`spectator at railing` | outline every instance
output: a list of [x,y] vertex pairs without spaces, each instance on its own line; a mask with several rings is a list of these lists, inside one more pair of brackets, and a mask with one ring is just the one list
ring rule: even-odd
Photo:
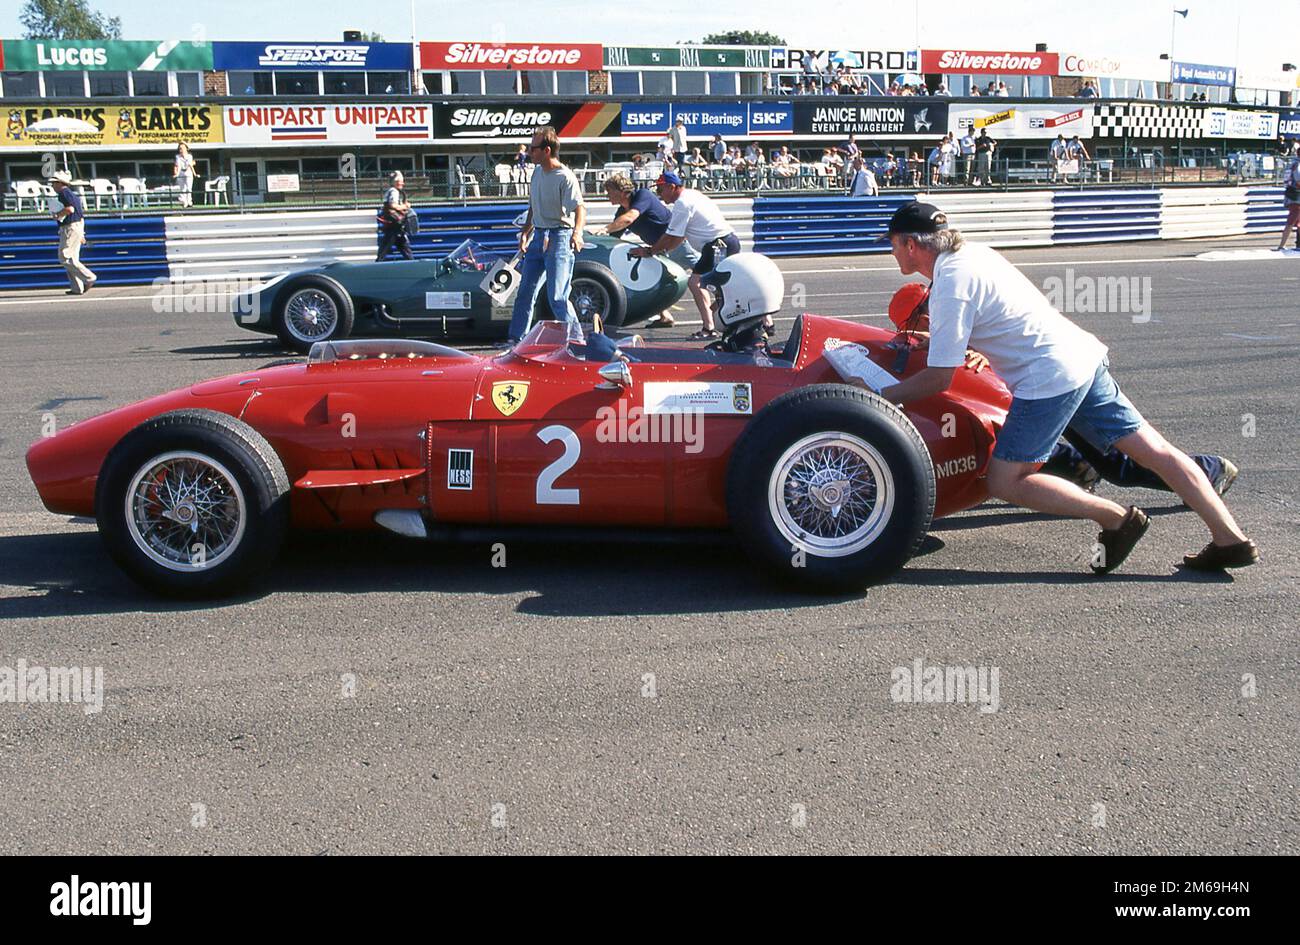
[[946,80],[941,79],[939,84],[932,94],[936,96],[951,96]]
[[887,186],[897,186],[900,165],[893,152],[887,152],[885,156],[884,161],[880,168],[881,172],[879,176]]
[[851,197],[868,196],[877,196],[879,192],[878,182],[870,169],[866,167],[861,156],[855,156],[851,165],[851,175],[848,186],[847,195]]
[[972,83],[969,93],[968,93],[970,97],[982,97],[982,94],[978,86]]
[[998,143],[989,136],[987,128],[983,128],[976,140],[976,167],[975,178],[972,183],[975,186],[984,185],[989,186],[992,182],[992,159]]
[[1090,98],[1094,98],[1099,97],[1097,89],[1092,79],[1087,79],[1084,82],[1078,94],[1079,97]]
[[1005,83],[999,81],[997,84],[997,88],[996,93],[997,97],[1009,97],[1009,91]]
[[908,168],[910,176],[910,186],[918,188],[922,185],[923,175],[925,171],[925,164],[919,152],[913,151],[911,155]]
[[683,162],[683,169],[688,182],[696,182],[707,176],[709,162],[702,153],[698,146],[692,149]]
[[850,162],[861,153],[854,134],[850,133],[846,142],[838,146],[837,150],[841,154],[844,161]]
[[825,169],[826,176],[834,178],[838,177],[844,172],[845,164],[844,158],[833,148],[824,148],[820,163]]
[[960,180],[965,186],[970,186],[974,170],[975,144],[975,139],[971,134],[968,126],[964,133],[958,141],[958,146],[961,164],[959,175]]
[[774,154],[771,164],[773,174],[777,177],[784,179],[796,178],[800,172],[800,163],[796,156],[790,153],[788,146],[782,146],[779,151]]
[[714,163],[721,163],[723,157],[727,155],[729,149],[727,145],[720,134],[714,134],[712,142],[710,146],[710,157]]

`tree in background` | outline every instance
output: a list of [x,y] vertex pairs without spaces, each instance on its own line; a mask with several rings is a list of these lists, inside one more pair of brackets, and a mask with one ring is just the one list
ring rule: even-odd
[[763,31],[741,30],[734,30],[725,32],[706,35],[700,43],[707,45],[736,45],[759,46],[783,46],[787,44],[783,38],[773,33]]
[[108,40],[121,38],[121,22],[119,17],[107,17],[91,9],[85,0],[27,0],[20,14],[20,21],[25,29],[27,39]]

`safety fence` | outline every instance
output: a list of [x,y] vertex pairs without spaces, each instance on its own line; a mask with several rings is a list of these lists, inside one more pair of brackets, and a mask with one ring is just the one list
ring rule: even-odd
[[[1003,193],[921,193],[915,197],[935,203],[947,213],[952,225],[974,240],[1001,247],[1240,235],[1251,232],[1280,229],[1285,219],[1281,187],[1240,188],[1218,188],[1084,191],[1064,190]],[[857,198],[772,197],[755,199],[753,212],[754,250],[771,256],[834,255],[889,252],[890,247],[885,235],[889,218],[899,206],[914,198],[910,195]]]
[[[81,256],[104,284],[146,284],[156,279],[197,280],[255,278],[337,262],[374,260],[379,236],[376,214],[370,210],[310,211],[92,218],[87,221],[88,246]],[[948,212],[952,224],[977,241],[1004,248],[1108,241],[1226,236],[1281,229],[1285,216],[1281,187],[1223,187],[1146,190],[977,192],[920,194]],[[891,214],[913,195],[854,198],[806,196],[718,199],[724,215],[746,247],[773,256],[825,256],[888,252],[885,230]],[[491,249],[508,252],[516,243],[515,217],[526,209],[524,202],[507,202],[419,207],[419,231],[412,249],[420,257],[443,255],[468,238]],[[51,221],[17,220],[0,223],[0,289],[55,287],[67,284],[57,257],[58,234]],[[591,202],[587,224],[597,227],[613,219],[614,208],[603,202]]]

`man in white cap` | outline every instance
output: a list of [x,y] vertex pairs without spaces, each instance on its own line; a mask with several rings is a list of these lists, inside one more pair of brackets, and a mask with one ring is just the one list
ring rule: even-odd
[[66,270],[71,286],[66,294],[73,295],[85,294],[97,281],[97,276],[80,261],[81,248],[85,241],[84,228],[84,205],[80,194],[71,187],[71,175],[66,171],[57,171],[48,179],[55,191],[61,207],[53,216],[59,226],[59,260]]

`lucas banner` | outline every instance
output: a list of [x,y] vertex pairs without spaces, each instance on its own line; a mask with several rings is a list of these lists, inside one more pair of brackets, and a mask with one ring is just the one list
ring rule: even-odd
[[1082,139],[1093,137],[1094,106],[1034,106],[1017,105],[1010,108],[987,107],[953,104],[950,109],[948,129],[960,136],[968,131],[975,136],[983,129],[994,139],[1051,139],[1061,135],[1070,138],[1077,135]]
[[794,133],[800,135],[822,135],[843,136],[851,133],[868,137],[939,137],[947,131],[949,107],[947,103],[923,102],[913,103],[900,100],[884,105],[857,103],[841,103],[831,98],[830,102],[794,102]]
[[[224,143],[221,106],[139,105],[78,107],[4,107],[3,146],[29,148],[61,148],[111,146],[160,146],[173,148],[181,139],[192,146]],[[69,134],[28,133],[25,129],[38,121],[56,117],[75,118],[95,126],[96,130]]]
[[4,40],[2,61],[4,69],[14,71],[89,70],[102,71],[169,71],[210,70],[214,68],[212,47],[209,43],[184,40],[147,41],[93,40]]

